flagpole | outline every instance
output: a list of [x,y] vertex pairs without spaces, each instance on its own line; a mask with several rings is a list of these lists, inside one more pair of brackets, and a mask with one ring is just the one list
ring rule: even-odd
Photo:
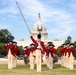
[[27,26],[29,33],[31,34],[30,28],[29,27],[26,21],[20,8],[17,2],[18,1],[15,1],[18,8],[21,14],[26,26]]

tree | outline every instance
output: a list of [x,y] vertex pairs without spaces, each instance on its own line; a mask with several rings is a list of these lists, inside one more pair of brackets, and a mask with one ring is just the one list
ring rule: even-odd
[[76,41],[74,41],[74,46],[76,49]]
[[22,55],[23,46],[18,46],[19,50],[19,55]]
[[61,47],[60,45],[57,49],[57,55],[60,56],[60,51]]
[[13,40],[14,39],[14,35],[13,37],[12,34],[6,29],[1,29],[0,32],[0,42],[4,43],[8,41],[9,40]]
[[5,56],[6,54],[6,52],[4,50],[4,43],[0,43],[0,54],[1,56]]
[[65,40],[65,43],[68,42],[70,43],[72,39],[70,35],[69,37],[68,35],[67,40]]

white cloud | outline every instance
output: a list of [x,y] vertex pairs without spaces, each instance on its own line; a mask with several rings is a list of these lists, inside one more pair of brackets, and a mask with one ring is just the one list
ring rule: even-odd
[[[37,0],[17,0],[22,11],[25,17],[25,18],[29,18],[30,19],[29,22],[33,22],[32,21],[36,22],[37,20],[38,13],[40,12],[41,14],[42,21],[47,28],[48,29],[52,28],[50,29],[52,30],[48,30],[48,33],[53,34],[55,34],[56,38],[61,38],[68,35],[74,30],[75,30],[76,26],[75,27],[76,22],[74,20],[72,16],[72,14],[68,13],[67,10],[57,9],[53,7],[52,8],[50,4],[50,6],[45,5],[41,2]],[[20,13],[15,3],[15,0],[13,1],[11,0],[13,2],[10,6],[6,8],[0,9],[0,13],[5,13],[3,14],[7,13],[11,13],[12,15],[11,15],[12,17],[15,13],[16,14]],[[51,0],[53,1],[48,0],[52,3],[55,2],[59,2],[62,0]],[[55,26],[51,26],[52,24]],[[76,5],[72,6],[75,7],[75,6]],[[11,1],[9,0],[7,0],[9,1]],[[56,23],[54,24],[52,23]]]

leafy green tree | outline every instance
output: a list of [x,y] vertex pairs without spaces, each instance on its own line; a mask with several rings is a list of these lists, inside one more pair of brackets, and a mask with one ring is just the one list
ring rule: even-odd
[[70,43],[72,39],[70,35],[69,37],[68,35],[67,40],[65,40],[65,43],[68,42]]
[[76,41],[74,41],[74,46],[76,49]]
[[23,46],[18,46],[19,50],[19,55],[22,55]]
[[57,49],[57,54],[60,58],[60,51],[61,47],[60,45]]
[[6,54],[6,52],[4,50],[4,43],[0,43],[0,55],[5,56]]
[[13,37],[12,34],[6,29],[1,29],[0,32],[0,42],[4,43],[8,41],[9,40],[13,40],[14,39],[14,35]]

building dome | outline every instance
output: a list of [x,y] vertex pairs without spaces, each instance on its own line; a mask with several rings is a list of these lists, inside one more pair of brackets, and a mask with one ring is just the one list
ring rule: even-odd
[[42,22],[41,21],[40,13],[39,12],[38,20],[34,25],[34,26],[31,32],[33,37],[36,38],[37,38],[37,34],[39,34],[39,32],[42,36],[42,40],[47,40],[48,39],[47,36],[48,35],[46,31],[46,29]]

